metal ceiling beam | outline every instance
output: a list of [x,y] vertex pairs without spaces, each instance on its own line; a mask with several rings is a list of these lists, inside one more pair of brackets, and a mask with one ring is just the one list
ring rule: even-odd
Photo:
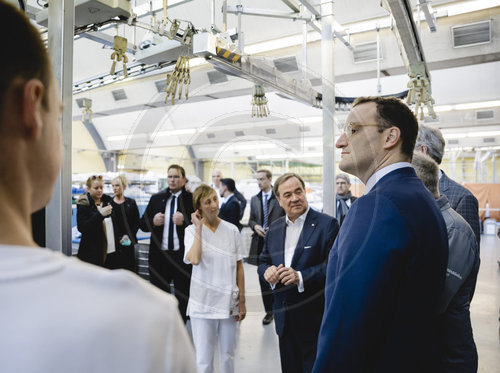
[[234,6],[227,6],[227,12],[231,14],[241,14],[246,15],[266,17],[288,19],[297,20],[310,21],[311,18],[301,16],[299,13],[293,12],[292,13],[288,12],[284,12],[273,10],[251,8],[240,5]]
[[299,13],[300,11],[300,5],[296,2],[298,1],[292,0],[282,0],[282,2],[286,5],[294,12]]
[[305,6],[317,19],[320,19],[321,17],[321,13],[316,9],[314,5],[309,2],[309,0],[298,0],[301,4]]
[[[90,32],[83,33],[75,37],[75,40],[78,40],[80,38],[85,38],[99,43],[110,47],[114,47],[114,36],[98,31]],[[135,54],[137,50],[135,46],[131,43],[127,43],[127,52],[130,53]]]

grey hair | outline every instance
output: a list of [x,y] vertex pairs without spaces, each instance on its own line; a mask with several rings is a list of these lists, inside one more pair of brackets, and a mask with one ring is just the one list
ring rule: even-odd
[[346,181],[349,186],[350,184],[350,180],[348,175],[344,173],[340,173],[336,175],[336,180],[340,178]]
[[440,130],[438,129],[423,125],[420,125],[416,141],[415,147],[416,149],[422,146],[426,146],[428,150],[428,154],[437,164],[441,164],[444,155],[445,141]]
[[434,197],[438,198],[440,194],[439,191],[439,167],[437,163],[429,156],[423,153],[419,152],[415,152],[413,155],[412,162],[413,167],[417,175],[422,181],[427,189],[432,193]]

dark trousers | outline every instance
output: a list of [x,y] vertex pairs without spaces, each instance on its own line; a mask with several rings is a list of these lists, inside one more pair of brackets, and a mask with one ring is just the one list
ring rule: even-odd
[[261,291],[262,298],[264,306],[266,313],[272,313],[273,311],[273,294],[268,282],[264,280],[259,276],[259,280]]
[[183,261],[183,253],[181,250],[177,251],[159,250],[150,248],[149,259],[149,265],[150,279],[151,283],[166,292],[173,293],[170,285],[173,280],[174,286],[174,291],[173,295],[177,298],[179,310],[184,321],[187,321],[186,311],[189,298],[189,294],[191,273],[191,265],[186,265]]
[[316,355],[317,347],[317,334],[313,333],[307,333],[306,335],[297,332],[297,328],[287,323],[284,330],[283,335],[279,339],[280,355],[282,371],[284,373],[310,373],[313,367]]
[[107,254],[104,266],[109,269],[127,269],[131,271],[136,273],[135,252],[134,245],[127,246],[117,245],[115,253]]

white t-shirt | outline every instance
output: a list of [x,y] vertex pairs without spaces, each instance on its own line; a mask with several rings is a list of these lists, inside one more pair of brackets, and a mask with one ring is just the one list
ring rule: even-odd
[[177,308],[176,299],[151,285],[130,272],[122,270],[110,271],[42,248],[0,245],[0,372],[47,373],[90,372],[94,373],[131,372],[183,372],[190,373],[196,371],[194,351]]
[[[230,318],[231,297],[235,295],[238,289],[236,282],[236,263],[244,257],[241,235],[236,226],[223,220],[222,219],[215,233],[203,224],[202,229],[202,251],[201,260],[198,265],[193,265],[192,271],[189,300],[187,310],[187,315],[198,318],[217,319]],[[189,225],[185,231],[185,251],[184,262],[189,265],[186,255],[195,240],[195,225]]]

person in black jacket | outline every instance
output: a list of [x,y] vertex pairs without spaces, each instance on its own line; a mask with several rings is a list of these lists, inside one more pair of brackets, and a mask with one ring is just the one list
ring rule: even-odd
[[113,209],[113,224],[115,240],[115,252],[107,255],[105,266],[110,269],[116,269],[120,268],[127,269],[134,272],[136,271],[135,253],[134,246],[137,243],[136,234],[139,228],[139,222],[140,218],[138,208],[135,200],[124,196],[124,191],[127,186],[127,181],[124,175],[120,175],[113,179],[112,182],[114,197],[111,202]]
[[104,185],[102,176],[93,176],[88,178],[86,183],[87,189],[87,193],[79,197],[77,201],[77,228],[82,234],[77,257],[86,262],[100,266],[104,266],[108,249],[108,244],[106,236],[105,225],[104,219],[110,219],[112,214],[111,198],[103,193],[103,189]]
[[220,194],[224,197],[224,201],[220,208],[219,217],[224,220],[229,222],[235,225],[241,233],[242,227],[239,221],[240,219],[240,204],[236,198],[234,193],[236,188],[235,187],[235,181],[230,178],[225,178],[221,180],[221,185]]
[[179,309],[185,322],[187,321],[186,311],[188,302],[191,273],[191,265],[184,264],[184,231],[191,223],[191,214],[194,212],[192,194],[185,189],[185,171],[180,165],[169,165],[168,172],[168,188],[152,196],[138,226],[145,232],[151,232],[151,238],[149,250],[149,264],[150,280],[152,284],[167,292],[171,292],[170,283],[174,281],[175,295],[179,303]]

